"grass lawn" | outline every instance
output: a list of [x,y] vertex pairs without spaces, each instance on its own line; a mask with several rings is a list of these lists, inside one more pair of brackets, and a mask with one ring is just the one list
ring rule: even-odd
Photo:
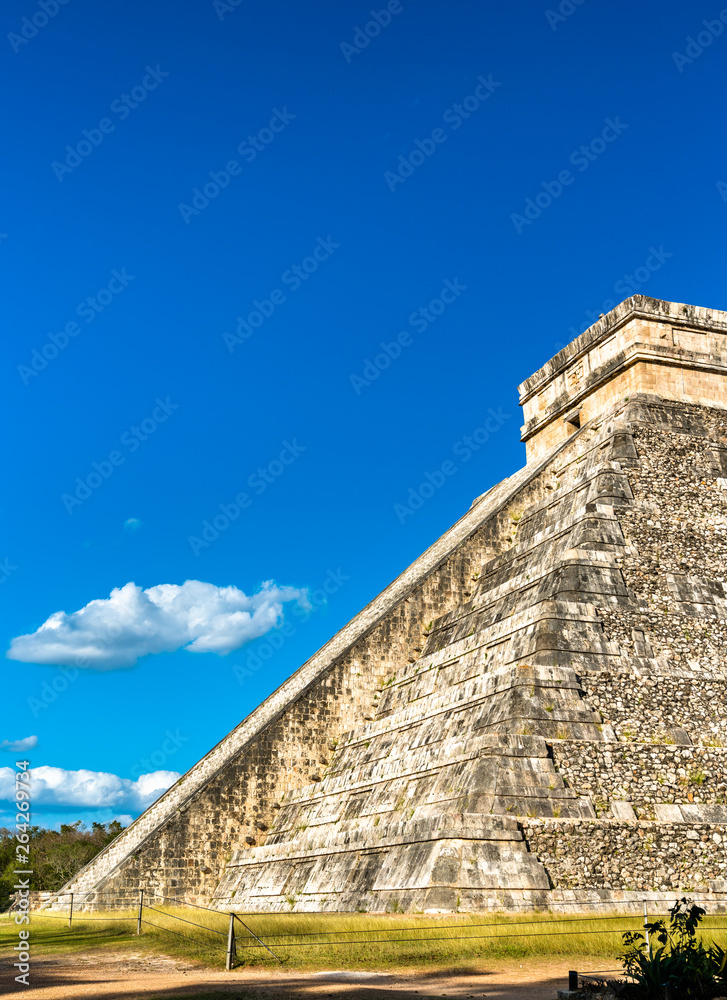
[[[581,956],[604,970],[618,968],[622,931],[640,929],[644,919],[637,915],[600,917],[584,914],[563,915],[546,913],[421,916],[408,914],[290,914],[242,914],[244,922],[282,961],[282,967],[289,970],[356,969],[421,969],[454,966],[473,969],[490,959],[515,959],[529,957]],[[142,936],[136,936],[136,912],[74,913],[72,929],[67,927],[67,919],[37,914],[31,915],[30,940],[38,955],[83,952],[98,948],[117,950],[147,950],[202,963],[214,968],[224,968],[229,915],[188,907],[145,908]],[[238,965],[281,969],[281,964],[236,920]],[[727,921],[724,915],[704,919],[703,937],[727,946]],[[0,917],[0,952],[7,955],[18,940],[16,924],[5,914]]]

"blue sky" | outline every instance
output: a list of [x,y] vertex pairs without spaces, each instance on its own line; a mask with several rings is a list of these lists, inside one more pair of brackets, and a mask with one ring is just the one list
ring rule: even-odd
[[[40,771],[35,822],[134,816],[170,775],[139,784],[140,774],[185,771],[465,511],[473,498],[524,464],[516,386],[599,315],[633,292],[723,309],[727,163],[722,95],[727,33],[716,4],[597,1],[505,4],[395,0],[389,7],[355,3],[231,2],[91,4],[86,0],[10,0],[3,8],[0,64],[6,156],[0,245],[5,321],[3,387],[6,421],[0,593],[5,648],[62,611],[68,616],[132,583],[123,593],[153,612],[152,637],[104,632],[98,658],[77,670],[37,638],[22,641],[24,659],[5,659],[2,740],[38,739],[26,755]],[[189,580],[207,584],[211,611],[204,635],[153,597]],[[230,619],[269,580],[285,590],[281,604],[263,593],[257,625],[234,630]],[[449,459],[457,470],[415,511],[412,494]],[[103,604],[89,616],[61,619],[72,647],[82,622],[116,612]],[[489,419],[493,432],[475,452],[464,440]],[[280,610],[288,634],[268,630]],[[11,767],[16,753],[6,748],[0,766]]]

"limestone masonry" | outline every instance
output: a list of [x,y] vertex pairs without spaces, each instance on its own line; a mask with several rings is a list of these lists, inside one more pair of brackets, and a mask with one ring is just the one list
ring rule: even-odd
[[459,911],[636,899],[687,890],[717,904],[727,893],[727,313],[633,296],[602,318],[520,386],[528,465],[477,499],[457,523],[66,886],[91,906],[142,888],[228,910]]

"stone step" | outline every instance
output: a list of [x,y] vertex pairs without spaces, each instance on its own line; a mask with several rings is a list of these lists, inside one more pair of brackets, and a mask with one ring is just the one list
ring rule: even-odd
[[[484,565],[477,581],[478,594],[484,594],[500,585],[504,578],[519,575],[523,564],[529,564],[538,571],[550,565],[559,552],[572,548],[582,548],[588,552],[601,550],[607,553],[617,553],[629,548],[612,506],[587,501],[557,519],[540,523],[523,532],[518,524],[517,541],[508,549]],[[578,545],[579,539],[588,544]]]
[[[453,663],[457,660],[464,660],[467,654],[500,646],[516,637],[522,632],[531,632],[543,623],[557,621],[564,627],[577,629],[584,628],[599,636],[605,652],[617,656],[620,648],[617,643],[604,643],[602,637],[602,621],[593,605],[555,600],[545,600],[535,605],[517,609],[513,614],[505,618],[494,618],[486,627],[486,634],[466,636],[452,641],[446,649],[426,651],[416,660],[402,666],[387,683],[386,689],[406,683],[424,669]],[[455,622],[464,621],[469,616],[464,612],[451,620]]]
[[[580,699],[581,688],[573,670],[569,668],[522,664],[519,668],[508,667],[490,674],[482,674],[454,687],[439,691],[406,706],[389,715],[365,723],[338,746],[340,750],[413,725],[421,725],[436,717],[440,724],[453,724],[451,720],[442,719],[444,715],[474,712],[469,725],[474,728],[491,727],[516,717],[505,710],[513,706],[512,700],[503,707],[503,697],[515,693],[519,704],[531,711],[541,702],[529,698],[528,693],[533,687],[537,691],[546,691],[555,706],[552,712],[542,709],[530,718],[552,724],[553,736],[560,722],[573,722],[594,729],[596,724],[593,712]],[[585,737],[599,739],[595,732]]]
[[[546,757],[524,758],[510,758],[490,755],[477,738],[472,738],[465,747],[454,741],[446,741],[394,759],[383,757],[329,776],[320,782],[298,791],[285,800],[284,811],[304,801],[312,808],[325,800],[331,802],[334,816],[340,816],[349,797],[365,792],[369,793],[382,786],[393,789],[390,794],[392,803],[401,797],[405,783],[423,779],[458,788],[464,793],[474,785],[473,773],[477,773],[476,787],[480,794],[487,792],[501,796],[545,796],[568,799],[577,797],[573,791],[565,788],[550,759]],[[283,821],[282,815],[276,824],[276,830]]]
[[[536,859],[526,851],[518,825],[507,817],[486,817],[463,814],[412,823],[395,824],[385,829],[374,843],[370,831],[362,831],[358,837],[350,834],[332,839],[322,853],[320,842],[273,845],[234,855],[215,894],[216,905],[234,909],[255,908],[265,899],[265,909],[277,909],[275,899],[308,909],[317,909],[316,899],[326,900],[326,908],[352,908],[346,891],[355,883],[360,904],[371,893],[371,900],[392,891],[417,893],[425,910],[442,902],[441,889],[453,886],[464,886],[474,889],[548,889],[547,877]],[[331,896],[340,896],[340,901],[331,907]]]
[[466,654],[438,662],[427,659],[419,661],[420,669],[395,682],[383,690],[377,709],[377,718],[388,717],[405,706],[435,694],[445,688],[458,688],[483,676],[495,674],[505,668],[515,668],[521,664],[544,665],[542,661],[547,660],[547,666],[577,664],[579,670],[604,671],[617,670],[623,663],[622,649],[616,644],[603,642],[600,635],[592,637],[571,629],[565,637],[556,621],[537,630],[524,631],[497,645],[483,642]]
[[350,850],[358,845],[367,844],[378,849],[384,846],[453,838],[486,841],[522,842],[522,834],[515,818],[507,815],[487,815],[439,810],[436,815],[412,820],[398,820],[372,828],[368,823],[355,822],[322,828],[307,828],[300,830],[294,842],[287,841],[261,845],[234,853],[232,863],[255,864],[284,857],[305,857],[325,852]]

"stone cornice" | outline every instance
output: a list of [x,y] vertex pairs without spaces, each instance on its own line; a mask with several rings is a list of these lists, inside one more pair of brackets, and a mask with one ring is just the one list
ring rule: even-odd
[[[727,355],[722,359],[716,357],[708,358],[703,355],[684,350],[676,353],[674,348],[662,348],[657,345],[634,342],[608,362],[590,372],[580,389],[557,400],[539,417],[526,422],[521,429],[521,441],[525,442],[545,426],[557,418],[577,409],[580,403],[597,388],[603,385],[619,373],[639,362],[647,362],[685,369],[716,373],[727,376]],[[575,360],[592,348],[591,344],[554,373],[551,378],[558,375]],[[612,329],[598,339],[603,339],[613,333]],[[695,329],[685,325],[682,329]]]
[[520,403],[523,404],[576,361],[613,334],[633,318],[665,323],[680,328],[727,333],[727,312],[635,295],[625,300],[604,316],[563,349],[519,386]]

